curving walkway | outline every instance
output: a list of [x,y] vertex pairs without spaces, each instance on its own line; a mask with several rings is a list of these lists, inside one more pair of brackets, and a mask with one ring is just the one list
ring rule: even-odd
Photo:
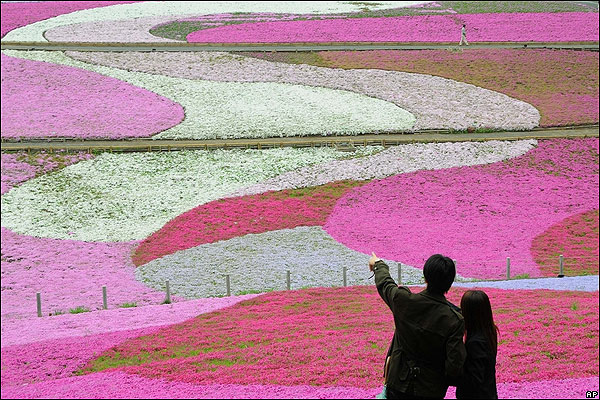
[[391,134],[346,136],[318,137],[307,138],[303,137],[273,138],[264,139],[196,140],[137,140],[101,141],[97,140],[83,141],[68,140],[52,141],[27,141],[11,142],[3,140],[1,145],[2,151],[56,151],[60,150],[73,151],[113,151],[117,152],[138,151],[166,151],[188,149],[228,149],[245,148],[262,149],[280,147],[336,147],[341,150],[353,151],[355,146],[374,145],[392,146],[410,143],[451,142],[474,142],[496,140],[514,140],[600,137],[599,125],[578,127],[541,128],[530,131],[511,131],[476,133],[451,133],[447,131],[419,131],[412,134]]

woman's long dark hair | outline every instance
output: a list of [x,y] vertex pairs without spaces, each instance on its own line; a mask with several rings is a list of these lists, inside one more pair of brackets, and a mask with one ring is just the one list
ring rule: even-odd
[[460,305],[465,324],[466,335],[467,339],[475,333],[483,334],[487,340],[493,352],[497,354],[498,335],[499,329],[494,323],[490,300],[485,292],[478,290],[468,290],[463,295],[461,299]]

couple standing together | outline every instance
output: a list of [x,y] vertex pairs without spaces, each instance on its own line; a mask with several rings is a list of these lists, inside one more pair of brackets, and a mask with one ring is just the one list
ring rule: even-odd
[[388,266],[373,253],[369,261],[369,269],[373,271],[378,292],[393,313],[395,328],[394,336],[387,355],[384,370],[385,383],[384,392],[389,399],[396,398],[426,399],[431,398],[443,399],[449,386],[457,386],[456,398],[497,398],[495,370],[497,347],[497,328],[494,322],[489,298],[483,291],[469,290],[463,295],[459,308],[446,300],[445,295],[449,290],[456,276],[456,269],[453,260],[438,254],[431,256],[425,263],[423,272],[427,287],[422,292],[414,294],[406,287],[397,285],[390,275]]

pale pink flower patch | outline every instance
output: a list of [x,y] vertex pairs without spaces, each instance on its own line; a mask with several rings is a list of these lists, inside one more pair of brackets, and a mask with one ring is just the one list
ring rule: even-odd
[[136,281],[134,277],[135,266],[131,262],[130,255],[136,242],[120,243],[90,242],[38,238],[17,234],[2,227],[1,243],[2,251],[2,308],[3,328],[5,319],[36,317],[36,292],[40,292],[42,297],[42,313],[46,316],[60,312],[67,313],[72,309],[82,306],[93,311],[102,309],[102,286],[107,286],[109,309],[116,308],[125,303],[137,303],[137,305],[160,304],[165,298],[164,292],[157,292]]
[[63,14],[67,14],[76,11],[119,4],[125,4],[134,3],[137,1],[36,1],[34,2],[2,2],[1,7],[2,16],[1,21],[1,35],[2,37],[8,32],[14,29],[31,24],[35,22],[54,17]]
[[2,137],[14,139],[23,138],[42,138],[119,139],[135,137],[149,137],[178,124],[185,117],[182,106],[157,94],[116,79],[76,68],[55,65],[43,62],[19,59],[2,55],[2,122]]

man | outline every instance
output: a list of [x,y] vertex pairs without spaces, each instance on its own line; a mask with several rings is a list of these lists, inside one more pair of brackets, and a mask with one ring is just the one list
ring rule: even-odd
[[461,33],[461,37],[460,41],[459,46],[462,46],[463,44],[463,43],[468,46],[469,45],[466,38],[466,26],[464,23],[462,26]]
[[430,257],[425,264],[423,271],[427,288],[418,294],[414,294],[405,286],[398,287],[389,274],[389,267],[373,253],[369,261],[370,270],[374,272],[376,287],[381,297],[390,308],[394,316],[395,332],[386,360],[384,373],[387,391],[387,398],[411,398],[415,399],[436,398],[441,399],[445,397],[448,386],[459,378],[466,356],[466,351],[463,341],[464,321],[458,308],[446,300],[445,295],[453,283],[456,273],[454,262],[447,257],[437,254]]

